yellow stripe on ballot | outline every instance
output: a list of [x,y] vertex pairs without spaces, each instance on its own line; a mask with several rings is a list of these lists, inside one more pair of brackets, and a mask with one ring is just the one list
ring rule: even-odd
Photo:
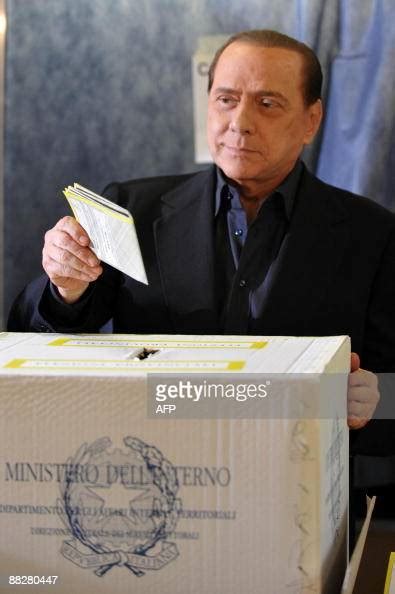
[[164,360],[148,360],[143,362],[130,360],[106,360],[90,359],[80,360],[58,359],[33,359],[22,358],[18,359],[13,359],[3,365],[3,368],[17,370],[47,370],[55,371],[59,370],[82,371],[86,370],[107,371],[131,371],[135,370],[154,371],[207,371],[211,370],[218,371],[239,371],[245,367],[245,361],[234,361],[214,360],[210,361]]
[[102,336],[94,337],[90,336],[85,338],[82,336],[77,338],[73,337],[61,337],[50,341],[47,346],[61,347],[139,347],[154,348],[152,347],[165,348],[190,348],[194,349],[209,348],[227,348],[260,350],[267,346],[268,341],[242,342],[228,341],[224,340],[223,342],[204,340],[197,342],[196,340],[164,339],[153,339],[152,341],[143,339],[137,340],[132,338],[128,339],[109,338],[107,339]]

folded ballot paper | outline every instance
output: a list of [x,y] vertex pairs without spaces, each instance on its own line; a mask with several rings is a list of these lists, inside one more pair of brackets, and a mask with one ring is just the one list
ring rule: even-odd
[[91,248],[98,258],[138,281],[148,285],[147,278],[133,219],[130,213],[125,209],[76,183],[72,186],[68,186],[63,192],[76,218],[86,231],[91,239]]

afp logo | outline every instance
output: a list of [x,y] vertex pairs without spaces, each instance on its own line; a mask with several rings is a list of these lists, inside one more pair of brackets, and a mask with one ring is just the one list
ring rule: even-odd
[[115,567],[123,567],[139,578],[151,570],[159,570],[177,558],[179,554],[176,544],[167,540],[175,528],[182,508],[181,500],[176,496],[179,486],[175,469],[156,447],[149,445],[134,437],[128,436],[123,439],[126,450],[114,449],[110,438],[104,437],[89,444],[83,444],[73,458],[67,461],[67,469],[61,488],[62,519],[72,534],[72,539],[62,543],[61,552],[65,558],[82,568],[92,569],[99,578]]

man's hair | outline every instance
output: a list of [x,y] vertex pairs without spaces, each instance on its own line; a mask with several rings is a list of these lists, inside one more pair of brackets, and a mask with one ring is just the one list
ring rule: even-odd
[[237,33],[231,36],[217,51],[210,65],[208,75],[208,92],[212,88],[216,66],[220,57],[225,49],[231,44],[235,42],[241,42],[269,48],[275,47],[287,49],[299,53],[303,59],[303,89],[304,101],[306,105],[311,105],[321,98],[321,90],[323,77],[320,63],[316,55],[312,49],[305,44],[284,34],[271,30],[249,30]]

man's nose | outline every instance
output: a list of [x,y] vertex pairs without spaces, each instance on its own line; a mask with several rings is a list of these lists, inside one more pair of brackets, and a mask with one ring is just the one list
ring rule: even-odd
[[232,111],[232,117],[230,123],[230,130],[233,132],[245,135],[246,134],[253,134],[255,131],[254,114],[252,113],[252,109],[248,106],[240,103],[235,110]]

